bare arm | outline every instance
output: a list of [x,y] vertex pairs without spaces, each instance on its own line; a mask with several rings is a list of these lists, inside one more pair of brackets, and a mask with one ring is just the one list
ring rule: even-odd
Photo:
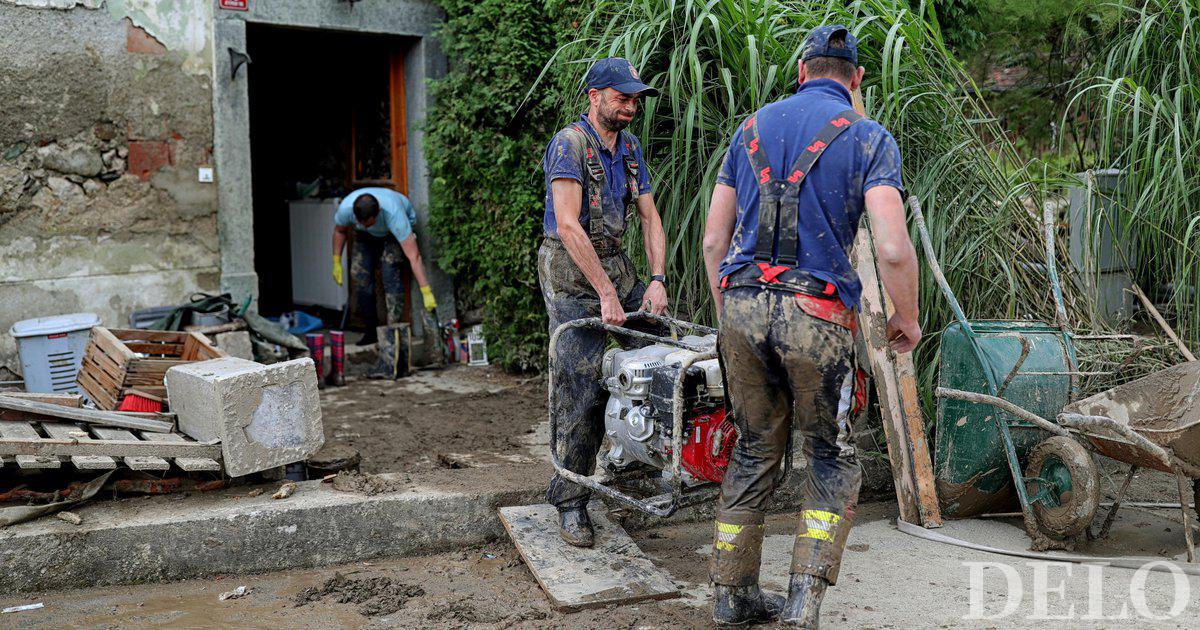
[[414,275],[417,281],[419,287],[425,287],[429,285],[415,233],[412,233],[400,243],[403,251],[410,263]]
[[652,275],[663,275],[665,271],[665,234],[659,213],[651,193],[646,193],[639,196],[637,200],[637,206],[643,232],[643,240]]
[[[637,200],[637,205],[643,233],[644,246],[652,275],[665,275],[665,234],[660,216],[651,193],[646,193],[639,196]],[[668,300],[665,287],[662,283],[656,281],[651,283],[647,288],[644,300],[649,306],[652,313],[661,314],[667,310]]]
[[618,325],[625,323],[624,313],[614,286],[601,264],[598,256],[579,220],[583,189],[579,181],[559,178],[552,182],[553,203],[558,235],[572,260],[580,269],[600,298],[602,315],[606,323]]
[[895,313],[888,323],[888,339],[894,349],[901,353],[911,351],[920,340],[918,297],[918,264],[916,254],[907,229],[905,212],[899,190],[889,186],[876,186],[865,193],[866,208],[870,218],[879,276],[895,308]]
[[335,225],[332,237],[332,254],[336,257],[340,257],[344,249],[348,236],[353,228],[349,226],[341,226]]
[[714,189],[708,214],[702,248],[709,286],[719,318],[722,305],[722,297],[719,284],[719,265],[728,252],[736,222],[736,192],[733,187],[723,184],[717,184]]

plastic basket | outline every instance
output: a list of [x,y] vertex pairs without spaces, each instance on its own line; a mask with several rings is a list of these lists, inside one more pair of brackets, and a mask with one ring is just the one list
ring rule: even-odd
[[11,336],[16,340],[26,391],[44,393],[65,393],[80,394],[76,381],[91,328],[100,324],[100,318],[94,313],[76,313],[26,320],[14,324],[10,330]]

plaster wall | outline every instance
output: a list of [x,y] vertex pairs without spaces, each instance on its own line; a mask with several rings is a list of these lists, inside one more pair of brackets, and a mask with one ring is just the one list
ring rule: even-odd
[[0,366],[19,369],[8,327],[20,319],[80,311],[96,311],[106,325],[125,325],[132,309],[177,303],[196,290],[214,291],[218,286],[219,272],[216,191],[214,185],[197,182],[197,167],[212,162],[212,108],[209,52],[211,13],[207,0],[0,0],[0,141]]
[[[79,311],[95,311],[108,326],[125,326],[131,310],[180,302],[194,291],[229,291],[238,299],[258,294],[254,262],[247,82],[253,78],[253,62],[231,79],[229,48],[245,51],[245,22],[405,36],[414,41],[406,61],[410,195],[418,215],[417,231],[443,320],[454,317],[452,280],[437,267],[428,233],[428,185],[420,129],[425,111],[432,105],[424,79],[441,75],[446,62],[431,37],[443,14],[426,0],[250,0],[248,12],[219,9],[217,0],[0,0],[0,158],[0,366],[20,370],[8,328],[21,319]],[[198,182],[200,166],[215,168],[215,182]],[[414,317],[416,334],[421,334],[421,317]]]

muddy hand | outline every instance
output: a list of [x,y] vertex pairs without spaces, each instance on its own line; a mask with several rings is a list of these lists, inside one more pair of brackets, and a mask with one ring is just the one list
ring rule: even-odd
[[892,316],[887,322],[886,331],[887,340],[892,349],[899,354],[911,352],[916,346],[923,335],[919,325],[915,320],[910,321],[897,315]]
[[647,288],[642,301],[641,310],[647,310],[656,315],[662,315],[667,310],[668,302],[666,291],[661,282],[651,282]]
[[601,298],[601,316],[604,323],[616,326],[622,326],[626,320],[625,312],[621,303],[614,294],[610,296]]

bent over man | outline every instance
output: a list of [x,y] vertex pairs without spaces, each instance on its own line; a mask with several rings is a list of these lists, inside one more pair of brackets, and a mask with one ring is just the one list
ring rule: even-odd
[[[547,147],[544,159],[545,182],[544,239],[538,251],[539,280],[548,313],[550,333],[567,321],[599,316],[610,325],[624,325],[626,312],[645,309],[659,315],[667,308],[664,231],[652,195],[648,169],[638,139],[625,130],[635,116],[642,94],[657,95],[658,91],[642,82],[630,62],[619,58],[606,58],[595,63],[587,74],[584,92],[588,97],[589,111],[555,135]],[[586,475],[592,474],[604,433],[600,378],[606,334],[598,330],[570,329],[561,336],[549,366],[558,388],[556,406],[549,411],[557,417],[558,429],[556,447],[565,469]],[[590,548],[595,536],[585,507],[591,492],[556,475],[550,481],[546,500],[558,508],[562,538],[569,544]],[[620,245],[628,220],[636,210],[640,220],[651,276],[648,286],[637,278],[633,264]]]
[[402,279],[402,255],[407,259],[420,289],[424,307],[430,311],[436,310],[437,304],[428,281],[417,239],[413,229],[416,217],[412,204],[404,194],[385,188],[362,188],[343,198],[335,215],[335,225],[332,237],[333,277],[338,286],[343,284],[342,252],[352,231],[356,231],[350,271],[355,281],[355,303],[359,313],[368,321],[366,336],[358,345],[374,344],[376,335],[374,322],[376,316],[374,268],[380,267],[386,305],[387,325],[396,324],[403,320],[402,313],[405,289]]
[[[843,549],[853,517],[861,479],[852,426],[866,399],[865,378],[855,362],[856,314],[862,288],[848,257],[864,206],[871,220],[882,281],[897,310],[887,324],[887,335],[896,352],[910,352],[919,340],[916,256],[905,225],[899,151],[892,136],[878,123],[864,119],[851,108],[851,92],[858,88],[865,70],[857,65],[856,38],[843,26],[816,28],[804,41],[797,94],[760,109],[735,131],[713,194],[703,247],[710,286],[720,314],[719,349],[740,434],[719,497],[711,570],[716,596],[714,622],[732,625],[768,621],[780,614],[784,622],[816,629],[820,603],[827,585],[836,583]],[[775,488],[791,438],[793,416],[804,437],[808,468],[787,600],[762,594],[758,586],[765,502]]]

